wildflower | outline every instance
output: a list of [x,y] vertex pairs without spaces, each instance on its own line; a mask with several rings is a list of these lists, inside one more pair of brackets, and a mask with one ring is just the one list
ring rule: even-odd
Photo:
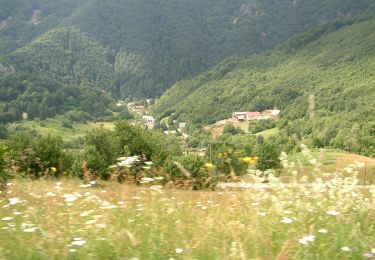
[[214,168],[214,165],[213,164],[209,162],[210,163],[205,163],[204,166],[205,168],[210,169]]
[[323,234],[327,234],[328,232],[328,230],[326,229],[319,229],[318,232]]
[[87,225],[91,225],[96,223],[96,220],[89,220],[84,223]]
[[254,207],[257,207],[259,204],[259,202],[254,202],[250,204]]
[[345,252],[349,252],[352,250],[348,247],[342,247],[341,250]]
[[310,236],[306,236],[301,239],[299,239],[299,243],[304,244],[302,245],[306,245],[310,242],[313,242],[315,240],[315,236],[311,235]]
[[368,259],[373,258],[373,254],[369,253],[365,253],[364,252],[363,257]]
[[334,210],[330,210],[325,213],[332,216],[337,216],[341,214],[340,212]]
[[6,221],[9,221],[13,219],[12,217],[5,217],[0,220]]
[[309,242],[313,242],[315,240],[315,236],[309,235],[311,236],[308,236],[304,237],[305,240]]
[[105,228],[106,228],[106,224],[100,224],[102,223],[94,225],[98,228],[102,228],[100,229]]
[[371,253],[375,254],[375,248],[372,248],[371,251]]
[[33,227],[31,228],[29,228],[23,229],[23,232],[27,233],[31,233],[35,232],[37,228]]
[[285,216],[281,222],[287,224],[289,224],[293,222],[293,219],[286,217]]
[[85,245],[86,243],[86,241],[84,240],[77,240],[75,238],[73,242],[71,242],[72,245],[81,246]]
[[153,178],[145,177],[141,179],[143,180],[142,181],[147,183],[148,182],[152,182],[155,180]]
[[13,205],[17,204],[21,202],[19,199],[20,198],[10,198],[9,200],[9,204],[12,205]]
[[243,157],[245,158],[241,158],[241,161],[247,164],[254,164],[256,161],[256,159],[251,157]]
[[177,254],[181,254],[184,250],[181,248],[176,248],[175,251]]
[[57,170],[55,167],[51,167],[51,171],[54,173],[58,171]]
[[69,249],[68,252],[72,252],[70,253],[75,252],[77,251],[77,250],[73,248]]

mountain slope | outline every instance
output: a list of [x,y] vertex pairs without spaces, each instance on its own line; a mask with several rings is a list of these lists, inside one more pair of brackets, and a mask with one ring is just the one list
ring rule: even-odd
[[[345,27],[346,21],[334,27],[345,26],[333,32],[327,33],[318,29],[292,39],[287,44],[272,52],[252,56],[246,59],[225,62],[191,80],[178,83],[165,93],[156,104],[153,109],[156,114],[163,115],[174,113],[172,119],[191,122],[195,124],[208,124],[225,118],[229,118],[232,112],[241,110],[260,111],[276,107],[282,109],[284,119],[288,119],[293,132],[306,136],[311,135],[328,134],[323,131],[326,127],[330,131],[327,142],[337,136],[339,130],[350,132],[352,126],[360,121],[359,128],[366,123],[375,121],[375,54],[375,17]],[[315,94],[317,103],[316,120],[308,121],[308,98],[310,94]]]
[[[40,0],[20,1],[0,0],[0,54],[9,55],[13,51],[22,47],[24,55],[36,57],[34,53],[27,54],[27,50],[31,52],[36,49],[26,47],[31,42],[34,47],[39,36],[49,30],[56,31],[62,27],[75,28],[82,32],[99,45],[110,50],[106,62],[111,64],[115,69],[110,85],[104,89],[112,89],[115,96],[128,97],[157,97],[177,81],[190,78],[233,55],[243,56],[263,51],[279,44],[295,33],[304,31],[323,21],[356,15],[365,11],[374,11],[373,0],[329,0],[325,1],[293,0],[194,0],[190,1],[180,0],[173,1],[149,0],[81,0],[77,1],[69,0]],[[50,75],[59,80],[63,75],[52,75],[49,68],[35,70],[44,75]],[[22,60],[13,60],[12,65],[24,71],[29,71],[19,64]],[[41,48],[37,56],[48,56],[50,49]],[[53,61],[51,60],[43,67],[54,67]],[[48,33],[43,38],[52,36]],[[67,74],[67,79],[72,76]],[[106,70],[101,74],[107,74]]]
[[82,5],[87,0],[4,0],[0,0],[0,55],[4,55],[24,46],[31,42],[31,41],[45,32],[54,28],[59,24],[67,17],[71,15],[77,7]]
[[8,64],[14,64],[15,70],[34,74],[38,75],[47,76],[66,84],[73,84],[96,87],[100,89],[105,89],[111,91],[111,87],[114,76],[114,72],[113,67],[109,60],[110,53],[109,50],[100,45],[93,39],[88,37],[77,29],[72,27],[60,27],[44,34],[28,45],[6,56],[5,59]]

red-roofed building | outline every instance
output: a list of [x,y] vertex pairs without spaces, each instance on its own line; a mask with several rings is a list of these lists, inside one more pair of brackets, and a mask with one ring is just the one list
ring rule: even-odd
[[264,116],[259,112],[234,112],[232,115],[232,121],[247,121],[258,120],[263,119]]

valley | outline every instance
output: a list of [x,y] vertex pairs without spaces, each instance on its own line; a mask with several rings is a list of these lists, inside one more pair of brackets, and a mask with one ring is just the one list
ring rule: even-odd
[[0,259],[234,259],[371,259],[375,257],[374,223],[375,175],[375,2],[371,0],[196,0],[186,1],[136,0],[0,0]]

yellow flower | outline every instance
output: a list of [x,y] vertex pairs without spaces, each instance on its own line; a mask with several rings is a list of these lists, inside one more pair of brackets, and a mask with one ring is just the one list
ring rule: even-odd
[[256,159],[251,157],[243,157],[245,158],[241,158],[241,161],[247,164],[254,164],[256,161]]
[[54,173],[58,171],[57,170],[55,167],[51,167],[51,171]]
[[211,163],[205,163],[204,166],[205,168],[210,169],[214,168],[214,165]]

